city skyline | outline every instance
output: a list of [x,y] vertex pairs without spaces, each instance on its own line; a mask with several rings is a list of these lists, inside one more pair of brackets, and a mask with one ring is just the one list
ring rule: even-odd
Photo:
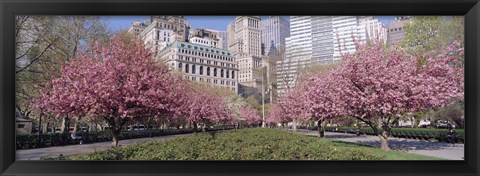
[[[199,28],[218,30],[223,31],[227,31],[227,26],[229,22],[235,19],[235,16],[186,16],[187,21],[189,22],[192,29]],[[131,26],[133,22],[146,20],[150,18],[150,16],[105,16],[105,21],[107,26],[111,31],[126,30]],[[375,18],[379,19],[385,26],[394,20],[395,16],[372,16]],[[281,16],[288,21],[290,21],[290,16]],[[265,19],[269,16],[261,16],[261,19]]]

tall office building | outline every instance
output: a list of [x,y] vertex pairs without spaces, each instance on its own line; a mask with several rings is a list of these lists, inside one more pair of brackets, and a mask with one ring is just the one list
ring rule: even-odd
[[262,66],[261,51],[260,22],[260,16],[237,16],[234,21],[229,24],[227,28],[228,38],[228,46],[229,50],[233,53],[238,63],[239,69],[239,74],[238,80],[240,85],[250,87],[258,87],[261,82],[261,76],[258,68]]
[[332,20],[333,33],[334,37],[334,45],[333,61],[337,61],[341,59],[341,53],[351,53],[356,51],[355,44],[356,41],[360,43],[366,41],[367,36],[366,33],[366,29],[364,25],[359,25],[359,19],[362,17],[354,16],[335,16]]
[[290,16],[290,36],[286,40],[286,48],[285,59],[277,61],[277,76],[276,74],[278,93],[280,94],[284,93],[286,89],[290,89],[294,87],[301,72],[301,70],[313,64],[320,63],[328,63],[333,61],[333,38],[334,40],[333,31],[333,17],[329,16]]
[[286,43],[285,39],[290,36],[290,25],[289,21],[280,16],[270,16],[266,19],[261,20],[260,24],[261,36],[261,41],[264,46],[264,52],[262,52],[266,54],[270,53],[271,44],[273,43],[274,47],[278,49],[285,47],[285,43]]
[[334,53],[333,44],[334,40],[333,29],[333,16],[312,16],[312,28],[311,26],[312,34],[312,61],[316,63],[329,63],[333,61],[333,51]]
[[222,45],[221,48],[225,50],[228,50],[228,40],[227,31],[218,31],[220,37],[222,41]]
[[387,41],[387,30],[386,28],[381,21],[377,19],[372,17],[373,16],[366,16],[368,17],[363,17],[359,19],[359,24],[360,26],[364,26],[366,31],[366,40],[376,40],[383,41],[385,44]]
[[405,35],[404,29],[405,25],[411,22],[411,18],[408,16],[397,16],[394,21],[388,24],[386,28],[387,28],[387,41],[389,44],[393,44],[397,43],[403,39]]
[[277,76],[278,93],[282,94],[288,89],[295,87],[297,80],[302,72],[301,70],[313,64],[324,63],[331,63],[341,59],[341,53],[346,52],[355,52],[354,38],[362,42],[367,39],[367,27],[377,27],[376,19],[369,18],[360,24],[361,17],[349,16],[290,16],[290,36],[286,40],[286,55],[285,60],[277,62]]

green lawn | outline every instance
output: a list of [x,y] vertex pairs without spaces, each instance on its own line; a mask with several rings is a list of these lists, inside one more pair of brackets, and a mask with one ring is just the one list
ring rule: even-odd
[[59,159],[76,160],[434,160],[439,158],[428,157],[399,151],[390,151],[386,152],[377,148],[339,141],[311,136],[275,129],[257,129],[244,129],[213,133],[202,133],[196,134],[186,137],[178,137],[165,141],[152,142],[141,144],[137,144],[122,148],[117,148],[109,150],[80,156],[63,157]]

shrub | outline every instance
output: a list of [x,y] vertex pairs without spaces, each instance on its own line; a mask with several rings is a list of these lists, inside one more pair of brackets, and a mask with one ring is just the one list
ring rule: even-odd
[[157,141],[141,144],[136,144],[122,148],[118,148],[86,155],[78,156],[73,156],[61,159],[76,160],[379,160],[384,159],[384,156],[377,155],[353,148],[337,147],[333,146],[321,139],[300,134],[287,132],[276,129],[257,129],[249,129],[233,130],[225,132],[213,133],[200,133],[186,137],[178,137],[163,141]]
[[[16,135],[16,149],[28,149],[45,147],[60,146],[78,144],[78,143],[72,140],[69,133],[52,133],[54,134],[32,135]],[[193,133],[193,129],[172,129],[168,130],[154,130],[136,131],[132,131],[122,132],[120,135],[120,140],[129,139],[163,136],[181,134]],[[81,136],[84,143],[92,143],[99,142],[112,141],[112,136],[110,132],[89,132],[85,133],[76,133]],[[223,127],[219,128],[215,128],[207,129],[207,131],[214,131],[223,130]],[[225,130],[233,129],[233,127],[229,127]]]
[[[449,141],[447,136],[448,130],[446,129],[442,129],[420,128],[393,128],[391,132],[391,136],[401,138],[413,139],[424,140],[436,140],[441,142],[445,142]],[[328,127],[324,130],[331,132],[338,132],[355,134],[357,129],[356,127]],[[453,141],[457,143],[462,143],[465,141],[464,134],[464,129],[454,129],[458,136]],[[360,128],[360,133],[370,135],[374,135],[374,131],[370,128],[366,127],[364,128]]]

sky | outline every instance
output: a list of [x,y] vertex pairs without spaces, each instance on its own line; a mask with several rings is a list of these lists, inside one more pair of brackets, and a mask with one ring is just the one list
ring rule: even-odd
[[[212,29],[217,30],[226,31],[227,26],[230,21],[234,20],[235,16],[186,16],[187,21],[189,22],[192,29],[199,28]],[[123,29],[127,30],[133,22],[138,21],[143,21],[150,18],[150,16],[108,16],[110,17],[105,17],[107,25],[111,31],[115,31]],[[377,18],[385,25],[394,20],[394,16],[374,16]],[[268,18],[268,16],[261,16],[262,19]],[[290,18],[287,16],[282,16],[287,20]]]

